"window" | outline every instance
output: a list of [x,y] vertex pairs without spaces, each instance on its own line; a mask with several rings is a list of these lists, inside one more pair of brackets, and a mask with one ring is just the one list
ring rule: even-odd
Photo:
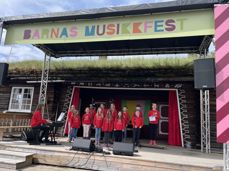
[[11,95],[9,107],[9,111],[22,112],[31,112],[32,102],[33,98],[33,94],[34,88],[32,87],[13,87],[11,93]]

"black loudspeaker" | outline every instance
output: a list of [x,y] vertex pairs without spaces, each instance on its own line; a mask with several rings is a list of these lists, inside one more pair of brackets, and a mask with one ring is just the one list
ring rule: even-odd
[[0,85],[6,84],[5,83],[7,78],[8,72],[8,64],[6,63],[0,63]]
[[113,154],[118,155],[122,155],[133,156],[134,152],[134,147],[133,143],[128,143],[114,142],[113,147]]
[[215,71],[215,63],[214,58],[207,58],[203,59],[198,59],[194,61],[194,81],[195,89],[207,89],[214,88],[216,87],[216,83],[215,76],[216,78]]
[[73,141],[72,150],[74,150],[87,152],[91,152],[95,150],[95,146],[93,142],[90,140],[86,139],[76,138],[74,142]]

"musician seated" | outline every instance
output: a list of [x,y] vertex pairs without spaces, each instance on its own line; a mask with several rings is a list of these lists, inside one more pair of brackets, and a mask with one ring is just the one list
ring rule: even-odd
[[[43,108],[44,110],[44,105],[42,104],[38,104],[38,105],[34,113],[33,114],[31,121],[31,126],[33,130],[36,129],[38,129],[42,131],[41,137],[38,139],[42,142],[43,137],[45,137],[45,141],[44,141],[45,143],[49,142],[48,138],[49,134],[49,130],[50,130],[49,126],[47,124],[51,122],[48,120],[43,119],[42,116],[42,111],[44,111]],[[36,132],[38,131],[33,131]]]

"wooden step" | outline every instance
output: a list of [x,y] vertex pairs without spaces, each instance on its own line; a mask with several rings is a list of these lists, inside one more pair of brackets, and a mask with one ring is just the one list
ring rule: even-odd
[[32,163],[33,158],[33,154],[31,153],[20,152],[16,151],[4,150],[0,150],[0,170],[5,169],[10,169],[14,170],[23,168],[31,165]]

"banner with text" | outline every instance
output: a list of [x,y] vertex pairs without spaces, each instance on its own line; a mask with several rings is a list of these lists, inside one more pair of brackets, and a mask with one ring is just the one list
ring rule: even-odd
[[7,31],[5,44],[44,44],[65,43],[84,42],[107,41],[123,40],[146,39],[164,38],[209,35],[214,35],[214,18],[212,9],[207,10],[187,11],[167,13],[147,15],[131,16],[107,18],[102,18],[90,20],[82,20],[55,22],[24,24],[10,25],[6,27]]

